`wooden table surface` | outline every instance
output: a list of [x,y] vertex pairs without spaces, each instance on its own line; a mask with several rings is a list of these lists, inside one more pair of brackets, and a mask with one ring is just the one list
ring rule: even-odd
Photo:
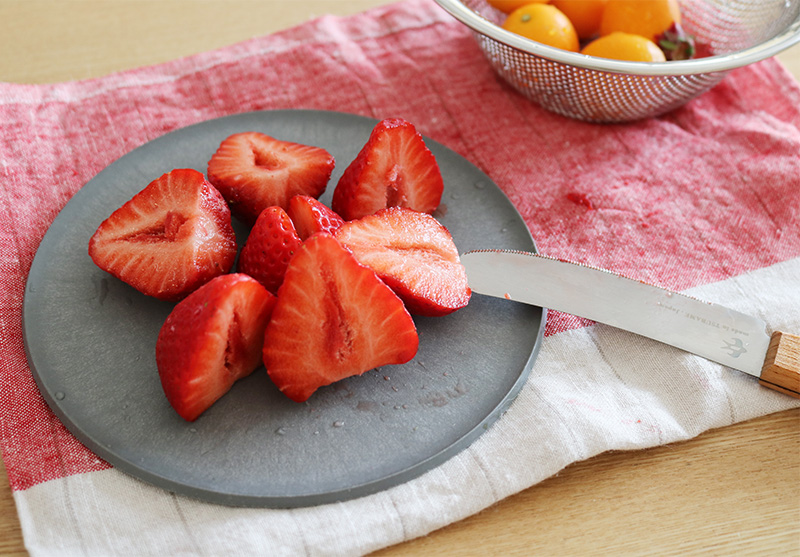
[[[555,476],[476,515],[421,538],[378,552],[383,556],[455,554],[556,555],[631,554],[800,555],[800,410],[779,413],[704,434],[690,441],[637,452],[608,453],[571,466]],[[326,13],[349,15],[389,2],[379,0],[0,0],[0,82],[42,83],[89,78],[209,50],[285,28]],[[0,555],[26,555],[16,509],[4,468],[0,462]],[[796,78],[800,78],[800,45],[778,55]]]

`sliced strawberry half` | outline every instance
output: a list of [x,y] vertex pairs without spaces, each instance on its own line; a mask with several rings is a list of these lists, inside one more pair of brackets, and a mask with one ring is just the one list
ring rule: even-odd
[[276,206],[264,209],[256,221],[240,254],[238,264],[238,271],[249,275],[257,280],[273,294],[277,293],[278,288],[283,281],[284,275],[289,262],[302,243],[288,214],[281,208]]
[[155,180],[109,216],[98,228],[90,239],[88,251],[95,264],[143,293],[163,300],[177,301],[216,276],[229,272],[234,263],[237,249],[229,208],[220,194],[199,171],[188,169],[176,169]]
[[448,314],[467,305],[471,295],[465,270],[460,261],[458,251],[448,230],[430,215],[408,209],[396,207],[382,210],[373,215],[346,223],[337,230],[336,238],[353,253],[358,261],[375,271],[378,275],[404,302],[413,315],[438,316]]
[[443,190],[443,180],[436,160],[413,125],[402,119],[388,119],[377,123],[368,140],[358,155],[345,170],[334,191],[331,208],[347,221],[373,214],[381,209],[394,206],[406,207],[430,214],[439,206]]
[[319,233],[306,241],[290,263],[278,295],[278,301],[265,334],[263,357],[268,374],[281,391],[293,401],[304,402],[319,388],[350,376],[359,375],[378,366],[405,363],[414,357],[418,348],[418,336],[412,319],[399,298],[369,269],[363,266],[328,233]]
[[323,232],[333,233],[345,222],[339,215],[316,199],[308,196],[299,195],[292,198],[289,203],[288,214],[292,221],[301,239],[304,240],[316,233]]
[[277,299],[255,280],[246,275],[236,273],[217,277],[194,292],[175,306],[160,330],[156,345],[156,363],[163,390],[171,406],[186,420],[192,421],[230,390],[236,381],[250,374],[260,365],[265,329]]
[[233,215],[251,225],[264,208],[278,206],[286,208],[291,197],[301,194],[317,198],[325,191],[335,164],[333,156],[322,148],[280,140],[258,132],[245,132],[232,135],[225,139],[208,163],[208,179],[217,187],[229,204]]

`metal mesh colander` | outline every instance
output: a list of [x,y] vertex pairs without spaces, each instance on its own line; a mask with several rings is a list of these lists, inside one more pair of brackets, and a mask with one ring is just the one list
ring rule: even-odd
[[499,27],[506,15],[488,5],[486,0],[435,0],[439,5],[471,29],[481,49],[497,73],[522,94],[548,110],[573,118],[595,122],[629,122],[666,113],[682,105],[716,85],[729,71],[770,57],[800,41],[800,0],[680,0],[683,28],[699,42],[711,47],[712,56],[683,61],[653,63],[620,61],[587,56],[550,47],[509,32]]

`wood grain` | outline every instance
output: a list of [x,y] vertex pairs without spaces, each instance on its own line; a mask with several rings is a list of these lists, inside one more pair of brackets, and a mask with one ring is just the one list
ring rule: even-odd
[[21,528],[17,514],[16,507],[11,490],[9,486],[6,469],[2,459],[0,459],[0,555],[7,556],[21,557],[27,555],[24,547]]
[[800,412],[790,411],[709,432],[687,442],[642,451],[609,453],[572,465],[555,476],[484,511],[423,538],[378,552],[381,557],[408,555],[486,555],[486,548],[499,555],[637,555],[653,553],[663,556],[705,553],[713,549],[715,555],[731,555],[749,552],[778,555],[800,552],[800,490],[797,486],[800,475]]
[[763,368],[760,377],[760,384],[796,398],[800,398],[800,336],[784,333],[776,330],[772,335]]
[[0,81],[31,83],[47,83],[90,78],[137,67],[156,64],[197,53],[222,47],[289,27],[326,14],[350,15],[381,5],[390,4],[387,0],[74,0],[0,0],[0,54]]
[[[533,555],[657,554],[661,555],[716,554],[800,555],[800,411],[795,409],[717,430],[686,442],[638,452],[610,453],[571,466],[556,476],[501,502],[480,513],[427,536],[377,552],[382,556],[419,555]],[[43,83],[90,78],[214,49],[294,25],[323,14],[348,15],[389,2],[385,0],[109,0],[0,0],[0,80],[23,83]],[[27,556],[5,469],[0,462],[0,556]],[[797,79],[800,74],[800,46],[778,56]]]

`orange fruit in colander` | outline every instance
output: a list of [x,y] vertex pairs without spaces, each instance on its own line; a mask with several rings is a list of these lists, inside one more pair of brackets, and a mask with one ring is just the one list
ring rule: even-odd
[[653,42],[643,36],[620,32],[613,32],[594,40],[588,44],[581,50],[581,54],[613,59],[640,62],[665,62],[666,58],[662,50]]
[[680,11],[677,0],[608,0],[601,19],[600,34],[605,35],[617,31],[644,36],[652,41],[657,41],[657,36],[669,29],[674,24],[680,24]]
[[505,29],[519,35],[549,46],[575,52],[579,51],[579,40],[574,27],[569,18],[552,5],[536,3],[537,4],[529,4],[517,9],[508,16],[502,26]]
[[572,22],[580,39],[587,39],[591,38],[599,33],[602,16],[607,0],[552,0],[551,4],[563,12]]
[[549,0],[487,0],[488,4],[501,11],[508,14],[521,7],[533,3],[548,3]]

